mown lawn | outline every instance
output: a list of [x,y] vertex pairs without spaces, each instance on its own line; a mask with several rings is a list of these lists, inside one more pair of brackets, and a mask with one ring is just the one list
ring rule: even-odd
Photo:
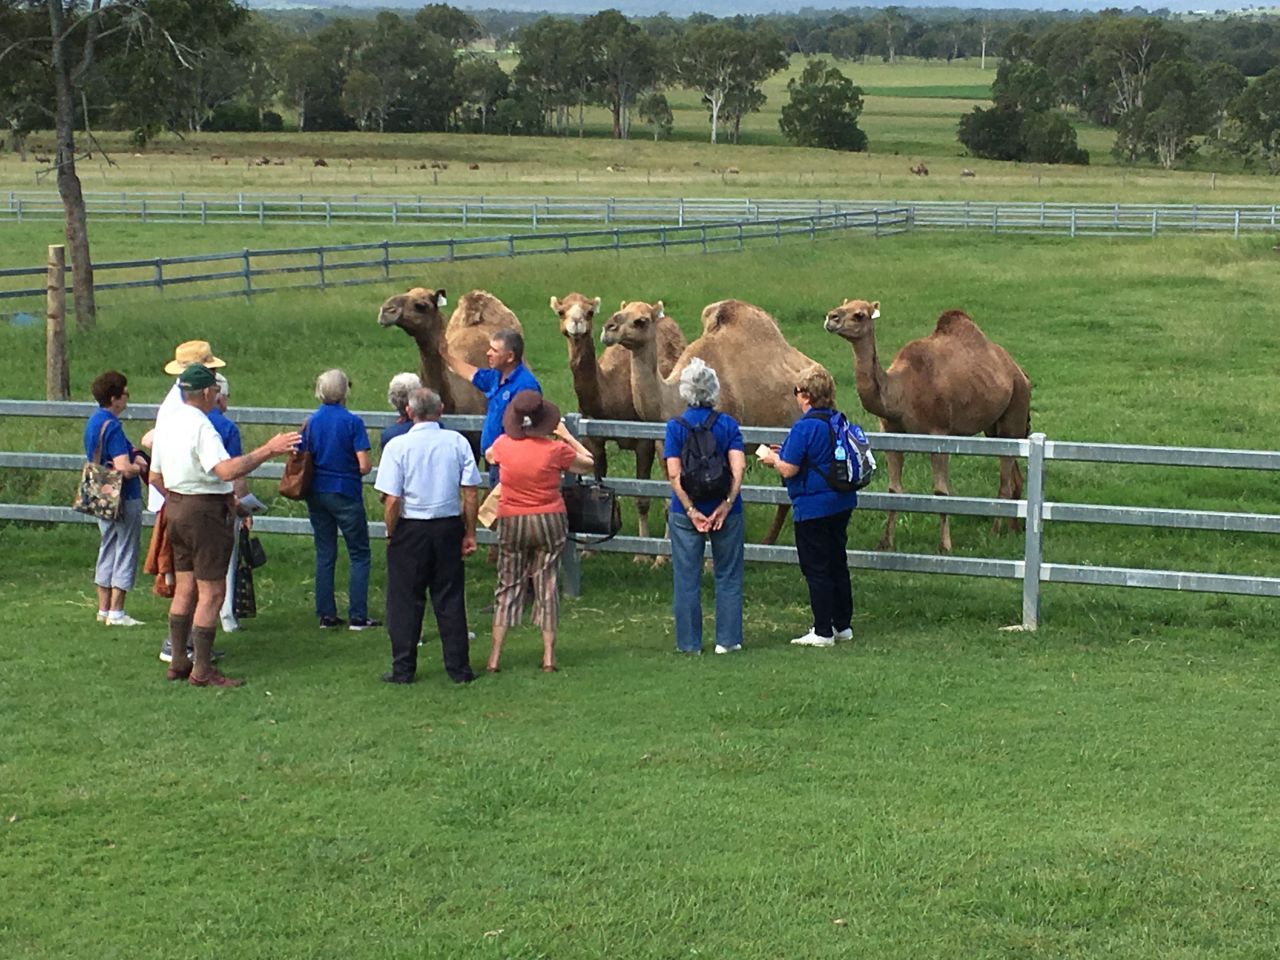
[[[558,675],[536,673],[536,635],[517,631],[500,674],[459,690],[440,677],[434,632],[428,629],[422,683],[399,690],[377,682],[388,655],[385,634],[319,633],[310,610],[311,549],[306,537],[267,536],[258,618],[242,636],[221,637],[227,671],[250,685],[220,694],[166,685],[156,656],[165,607],[141,587],[128,605],[147,627],[113,632],[92,624],[92,528],[0,525],[0,801],[0,939],[5,957],[675,957],[1268,957],[1277,939],[1276,825],[1270,802],[1280,763],[1269,716],[1280,669],[1272,603],[1229,597],[1047,586],[1042,630],[1033,635],[1000,632],[1020,617],[1018,583],[856,572],[855,642],[824,652],[786,644],[807,625],[802,581],[794,568],[751,565],[746,576],[747,651],[736,657],[672,656],[669,572],[603,554],[586,561],[582,598],[565,602]],[[962,306],[1025,366],[1035,382],[1033,426],[1058,439],[1276,449],[1273,304],[1280,296],[1269,241],[1204,238],[1114,241],[918,235],[786,244],[729,256],[591,255],[441,266],[379,286],[190,304],[141,295],[106,302],[97,330],[70,338],[75,396],[106,366],[125,370],[136,402],[159,400],[173,343],[203,336],[228,360],[235,405],[308,406],[313,375],[338,363],[354,377],[353,408],[380,411],[387,377],[416,363],[410,340],[375,325],[376,304],[407,283],[494,290],[523,318],[531,361],[553,399],[573,407],[563,350],[546,298],[576,289],[605,301],[661,298],[689,335],[704,303],[731,295],[767,306],[794,343],[835,372],[843,406],[856,411],[849,347],[820,330],[824,311],[847,296],[881,301],[881,358],[928,330],[940,310]],[[1049,524],[1045,559],[1275,576],[1274,549],[1265,537]],[[1274,484],[1263,474],[1051,464],[1050,500],[1274,512]],[[0,325],[0,371],[6,397],[42,396],[42,330]],[[7,419],[0,448],[74,451],[76,423]],[[65,503],[71,475],[3,471],[0,500]],[[978,517],[952,521],[957,555],[1019,557],[1021,538],[992,536]],[[995,492],[994,463],[956,459],[952,487],[961,496]],[[468,601],[483,657],[492,571],[471,561]],[[937,548],[936,518],[904,516],[898,548],[925,554]],[[860,510],[850,545],[871,548],[883,518]],[[907,489],[927,489],[927,464],[908,457]],[[0,231],[3,257],[38,239]],[[184,227],[155,229],[167,248],[192,239]],[[373,604],[380,611],[385,568],[375,548]]]

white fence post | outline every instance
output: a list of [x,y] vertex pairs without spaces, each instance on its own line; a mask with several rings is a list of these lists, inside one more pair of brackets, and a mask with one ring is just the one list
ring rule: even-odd
[[1043,479],[1045,460],[1045,434],[1033,433],[1030,438],[1025,486],[1026,514],[1024,544],[1024,561],[1022,629],[1029,631],[1037,630],[1040,618],[1041,594],[1041,567],[1043,552]]

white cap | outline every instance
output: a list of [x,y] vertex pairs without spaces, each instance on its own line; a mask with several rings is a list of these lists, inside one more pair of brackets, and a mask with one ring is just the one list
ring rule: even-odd
[[226,378],[220,372],[215,372],[214,375],[222,396],[229,399],[229,384]]

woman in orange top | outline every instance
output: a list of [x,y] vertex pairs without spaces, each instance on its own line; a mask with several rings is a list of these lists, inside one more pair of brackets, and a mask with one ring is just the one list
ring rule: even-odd
[[563,469],[586,474],[595,466],[590,452],[565,431],[559,431],[563,440],[552,436],[560,426],[560,411],[534,390],[518,392],[509,403],[503,419],[504,432],[484,454],[489,463],[498,466],[501,489],[498,511],[499,549],[489,672],[498,672],[502,646],[509,627],[520,624],[526,582],[531,581],[534,594],[531,622],[541,628],[544,648],[541,670],[555,671],[555,643],[558,620],[558,571],[568,532],[566,510],[559,486]]

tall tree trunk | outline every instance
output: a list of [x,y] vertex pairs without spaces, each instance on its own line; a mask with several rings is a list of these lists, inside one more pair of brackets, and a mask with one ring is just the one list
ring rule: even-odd
[[613,139],[621,139],[622,135],[621,122],[621,102],[620,98],[615,98],[611,104],[612,112],[612,133]]
[[73,262],[73,295],[77,326],[81,329],[92,329],[96,323],[96,308],[85,204],[81,184],[75,168],[75,93],[69,56],[70,40],[67,34],[64,12],[60,0],[49,0],[52,43],[52,61],[56,93],[56,117],[55,121],[57,182],[65,213],[65,232]]

